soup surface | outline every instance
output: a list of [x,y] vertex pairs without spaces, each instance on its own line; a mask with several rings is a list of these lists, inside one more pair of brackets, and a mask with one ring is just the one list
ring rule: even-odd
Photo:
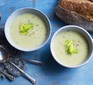
[[[78,65],[82,63],[87,59],[88,55],[88,51],[89,49],[87,41],[83,36],[84,35],[82,35],[77,32],[68,30],[69,31],[65,31],[58,35],[58,36],[55,40],[53,44],[53,50],[55,54],[55,58],[59,61],[64,65],[70,66],[74,66]],[[74,48],[78,50],[78,52],[76,53],[68,54],[66,50],[66,45],[65,44],[67,40],[70,40],[74,42],[73,45]]]
[[[22,48],[27,49],[35,48],[39,46],[41,44],[42,44],[46,37],[47,32],[46,27],[43,21],[37,16],[33,14],[28,14],[30,13],[26,14],[25,14],[17,16],[14,20],[11,26],[10,33],[11,36],[13,41],[14,41],[14,43]],[[31,23],[33,24],[33,29],[28,31],[28,33],[26,35],[19,32],[21,31],[18,29],[20,29],[20,25],[23,24],[28,24]]]

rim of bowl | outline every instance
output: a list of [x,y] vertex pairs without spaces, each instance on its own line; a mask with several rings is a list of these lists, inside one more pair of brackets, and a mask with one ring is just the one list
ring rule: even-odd
[[[51,40],[50,47],[51,50],[50,50],[53,57],[55,61],[61,65],[62,66],[69,68],[77,68],[82,66],[88,63],[91,58],[92,58],[93,52],[93,40],[90,34],[82,27],[75,25],[66,25],[68,26],[64,26],[58,29],[54,34]],[[70,28],[68,27],[74,27],[79,29],[85,32],[89,37],[92,44],[92,50],[90,55],[88,59],[82,63],[78,65],[74,66],[71,66],[67,65],[61,63],[63,62],[60,62],[60,61],[56,59],[56,57],[53,52],[53,47],[52,49],[53,45],[53,42],[57,33],[66,28]]]
[[[4,33],[7,40],[10,44],[12,46],[17,49],[21,51],[27,52],[31,51],[35,51],[43,47],[49,40],[51,35],[52,29],[52,27],[49,19],[43,12],[38,9],[34,8],[26,7],[25,8],[21,8],[14,11],[7,19],[5,24]],[[42,14],[43,16],[44,14],[44,16],[48,22],[49,26],[49,33],[48,38],[45,38],[47,39],[43,42],[44,43],[39,46],[35,48],[31,49],[26,49],[22,48],[19,46],[15,45],[9,41],[7,36],[5,35],[7,34],[6,30],[7,28],[6,23],[7,23],[9,18],[13,16],[16,12],[23,10],[27,10],[25,9],[34,10]],[[12,39],[11,38],[11,40],[12,40]]]

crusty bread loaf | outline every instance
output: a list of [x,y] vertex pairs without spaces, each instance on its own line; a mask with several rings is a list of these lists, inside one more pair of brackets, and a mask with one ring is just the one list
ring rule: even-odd
[[72,24],[81,26],[86,29],[90,31],[93,31],[93,0],[62,0],[57,6],[55,10],[56,13],[59,18],[60,18],[65,22],[69,24]]
[[70,11],[75,11],[77,13],[82,15],[83,16],[88,18],[89,19],[93,20],[93,2],[92,2],[89,0],[63,0],[60,4],[62,7]]

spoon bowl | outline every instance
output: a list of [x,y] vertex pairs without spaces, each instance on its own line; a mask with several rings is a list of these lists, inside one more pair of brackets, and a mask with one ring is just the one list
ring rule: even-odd
[[0,45],[0,63],[3,63],[9,60],[9,58],[10,54],[8,52],[4,47]]

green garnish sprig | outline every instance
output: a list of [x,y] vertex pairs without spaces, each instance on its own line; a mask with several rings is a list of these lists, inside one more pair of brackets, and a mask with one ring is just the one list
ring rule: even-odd
[[73,53],[76,54],[78,53],[78,51],[75,47],[74,45],[74,41],[70,40],[66,40],[65,43],[66,49],[65,50],[68,54],[72,55]]
[[19,32],[24,35],[27,35],[30,29],[31,30],[32,30],[34,26],[34,24],[32,23],[29,23],[25,24],[21,24],[19,28]]

